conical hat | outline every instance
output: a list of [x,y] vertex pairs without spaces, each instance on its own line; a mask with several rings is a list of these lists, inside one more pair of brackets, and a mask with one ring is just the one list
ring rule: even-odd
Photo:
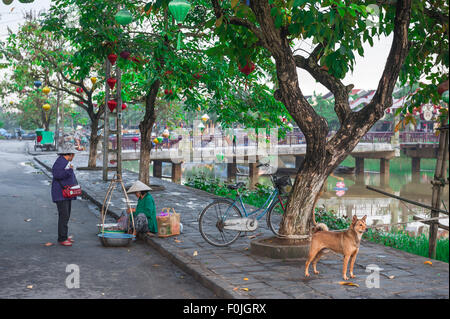
[[131,186],[127,192],[128,194],[143,191],[150,191],[151,189],[150,187],[140,181],[135,181],[137,182],[134,182],[132,186]]

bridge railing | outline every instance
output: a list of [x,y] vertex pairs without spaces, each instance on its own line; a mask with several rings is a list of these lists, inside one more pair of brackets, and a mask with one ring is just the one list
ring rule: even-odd
[[[432,132],[400,132],[399,137],[400,144],[431,144],[439,142],[439,137]],[[232,138],[227,136],[213,135],[204,135],[194,138],[190,137],[191,142],[194,147],[204,147],[208,145],[217,147],[222,146],[233,146]],[[393,132],[370,132],[361,138],[360,143],[390,143],[394,134]],[[286,134],[284,138],[280,138],[277,145],[297,145],[306,144],[305,136],[300,132],[291,132]],[[124,136],[122,139],[122,150],[139,150],[140,148],[141,138],[137,142],[133,141],[133,136]],[[161,144],[157,144],[155,149],[163,149],[177,147],[181,137],[181,136],[177,139],[172,139],[166,140]],[[237,139],[238,146],[249,146],[256,145],[256,140],[247,136],[244,136]],[[116,142],[115,138],[110,138],[112,148],[116,148]]]

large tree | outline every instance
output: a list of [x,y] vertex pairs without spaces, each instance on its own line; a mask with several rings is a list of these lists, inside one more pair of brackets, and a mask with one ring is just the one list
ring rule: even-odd
[[[448,20],[441,19],[448,10],[448,1],[440,1],[441,7],[434,6],[432,1],[407,0],[387,1],[363,1],[249,0],[242,3],[236,0],[226,1],[211,0],[219,27],[215,30],[228,45],[236,45],[231,39],[231,35],[247,30],[253,36],[241,44],[244,48],[248,42],[257,50],[263,49],[274,60],[276,67],[276,76],[274,80],[278,88],[274,96],[280,100],[305,135],[307,146],[305,159],[297,174],[279,233],[291,238],[307,238],[310,232],[314,207],[326,178],[353,149],[359,141],[392,104],[392,92],[401,72],[410,73],[418,66],[420,73],[430,71],[417,62],[415,66],[404,64],[407,58],[412,61],[415,48],[426,38],[434,40],[426,43],[427,49],[439,42],[433,49],[447,47],[449,39],[436,36],[443,33],[430,25],[438,25],[442,29],[448,30]],[[370,103],[357,112],[350,110],[349,95],[353,85],[345,85],[341,79],[353,68],[356,53],[364,55],[363,46],[366,42],[373,46],[375,37],[393,34],[392,45],[374,97]],[[325,119],[317,113],[301,91],[302,80],[297,73],[298,68],[306,70],[318,82],[327,87],[334,96],[334,108],[341,127],[331,138],[327,139],[329,128]],[[297,40],[309,40],[315,47],[306,55],[301,55],[293,50]],[[380,20],[368,20],[370,5],[377,5]],[[448,59],[440,62],[448,68]],[[423,29],[422,34],[410,31]],[[423,20],[423,15],[427,16],[426,24]]]

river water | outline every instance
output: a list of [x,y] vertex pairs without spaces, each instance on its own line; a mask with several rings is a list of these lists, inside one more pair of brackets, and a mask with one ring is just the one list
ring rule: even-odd
[[[364,178],[358,182],[354,174],[332,174],[327,181],[326,190],[319,200],[317,205],[328,210],[332,210],[339,216],[351,217],[356,214],[359,218],[367,214],[367,220],[369,225],[389,224],[410,221],[414,215],[424,218],[430,217],[429,210],[391,198],[367,189],[366,184],[396,195],[431,206],[432,187],[431,182],[434,174],[435,160],[430,159],[422,160],[420,176],[414,179],[411,173],[411,159],[402,157],[391,160],[389,184],[382,186],[380,182],[380,176],[376,160],[366,160]],[[211,178],[226,179],[226,164],[202,163],[184,163],[182,167],[182,183],[198,173],[202,173]],[[406,230],[415,234],[423,233],[428,231],[428,226],[418,222],[413,222],[406,225]],[[238,172],[237,181],[248,182],[248,166],[238,164]],[[449,188],[447,184],[443,191],[441,209],[448,210],[449,204]],[[123,167],[138,172],[138,161],[126,161]],[[171,176],[171,164],[163,162],[163,176]],[[269,176],[261,175],[259,179],[259,183],[267,185],[271,184]],[[350,157],[341,164],[350,166],[354,165],[353,159]],[[294,159],[284,161],[286,167],[294,167]],[[448,236],[448,232],[440,229],[440,236]],[[441,219],[440,223],[448,226],[448,219]]]

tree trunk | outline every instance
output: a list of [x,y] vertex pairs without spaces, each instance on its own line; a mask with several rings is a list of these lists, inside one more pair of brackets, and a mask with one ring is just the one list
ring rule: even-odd
[[160,85],[160,80],[155,80],[152,85],[145,99],[145,112],[143,121],[140,122],[139,127],[141,135],[140,155],[139,170],[139,180],[144,183],[148,185],[150,184],[149,170],[151,158],[150,159],[151,145],[151,138],[152,128],[156,120],[155,107],[156,98]]

